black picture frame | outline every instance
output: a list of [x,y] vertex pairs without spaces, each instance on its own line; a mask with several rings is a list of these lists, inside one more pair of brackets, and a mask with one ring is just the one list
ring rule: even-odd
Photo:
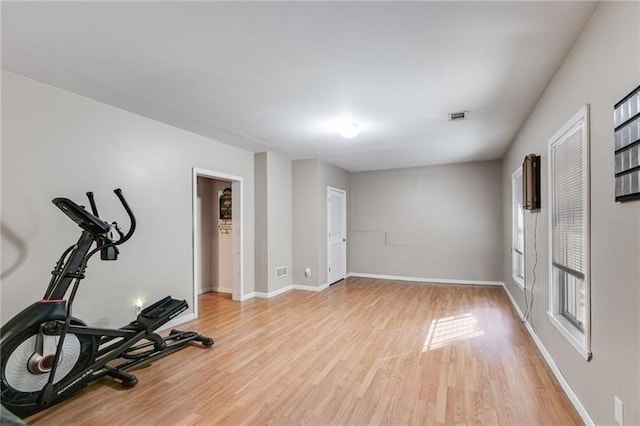
[[219,220],[232,220],[232,192],[231,188],[225,188],[222,194],[219,199]]
[[640,85],[614,105],[614,162],[615,196],[615,202],[626,202],[640,199]]

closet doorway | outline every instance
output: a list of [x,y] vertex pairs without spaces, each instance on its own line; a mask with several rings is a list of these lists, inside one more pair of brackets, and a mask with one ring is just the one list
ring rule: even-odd
[[193,177],[193,230],[194,274],[194,312],[197,318],[197,303],[199,295],[211,291],[231,294],[234,300],[241,300],[242,291],[241,244],[242,218],[241,194],[242,190],[242,178],[194,168]]

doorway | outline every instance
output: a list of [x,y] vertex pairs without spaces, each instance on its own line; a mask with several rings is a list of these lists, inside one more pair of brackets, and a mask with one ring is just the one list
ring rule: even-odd
[[330,187],[327,187],[327,226],[328,234],[327,249],[327,271],[328,283],[332,284],[345,278],[346,276],[346,191]]
[[194,290],[193,297],[194,315],[198,316],[198,295],[213,291],[231,294],[233,300],[241,300],[243,294],[241,237],[242,233],[242,178],[221,173],[193,168],[193,278]]

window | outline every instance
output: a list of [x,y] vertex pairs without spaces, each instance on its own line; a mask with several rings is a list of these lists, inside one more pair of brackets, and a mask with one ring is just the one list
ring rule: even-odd
[[525,278],[524,272],[525,268],[524,246],[524,211],[522,203],[523,193],[522,169],[520,168],[512,174],[512,276],[517,284],[524,288]]
[[560,129],[549,141],[549,166],[550,228],[550,310],[549,314],[551,321],[585,358],[590,359],[590,337],[589,320],[590,316],[589,267],[589,139],[588,106],[585,106]]

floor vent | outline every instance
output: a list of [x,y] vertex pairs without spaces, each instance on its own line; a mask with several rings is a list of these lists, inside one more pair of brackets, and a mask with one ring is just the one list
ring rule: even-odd
[[282,266],[284,267],[279,267],[275,269],[276,278],[280,278],[284,277],[288,275],[288,267],[286,266]]

